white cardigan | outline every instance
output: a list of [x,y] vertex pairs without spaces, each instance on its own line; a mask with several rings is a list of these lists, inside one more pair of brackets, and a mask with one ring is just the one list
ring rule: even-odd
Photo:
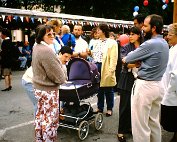
[[164,88],[164,96],[162,102],[163,105],[170,106],[177,106],[177,43],[176,45],[170,48],[169,57],[168,65],[167,66],[166,71],[163,76],[162,81]]

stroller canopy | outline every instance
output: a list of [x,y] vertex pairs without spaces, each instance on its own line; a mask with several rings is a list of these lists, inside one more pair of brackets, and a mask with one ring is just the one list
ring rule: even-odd
[[76,80],[91,80],[92,83],[98,83],[100,78],[100,77],[97,67],[94,63],[92,63],[80,58],[73,58],[68,64],[68,79],[69,81]]

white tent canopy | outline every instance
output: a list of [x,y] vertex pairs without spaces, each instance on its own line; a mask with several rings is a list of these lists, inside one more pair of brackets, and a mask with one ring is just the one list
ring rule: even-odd
[[28,10],[16,9],[0,7],[0,13],[1,15],[5,15],[9,16],[7,15],[20,16],[26,16],[42,18],[44,17],[51,18],[70,19],[68,20],[78,20],[92,22],[100,22],[114,24],[131,25],[133,25],[133,22],[131,21],[118,20],[112,19],[99,18],[93,17],[84,16],[74,15],[58,13],[47,12],[43,12],[34,10]]

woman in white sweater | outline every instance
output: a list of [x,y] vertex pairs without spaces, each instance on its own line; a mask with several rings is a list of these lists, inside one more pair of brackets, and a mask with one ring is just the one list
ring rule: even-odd
[[28,96],[33,104],[34,110],[34,117],[37,110],[37,99],[35,97],[34,93],[34,89],[32,81],[33,76],[32,67],[32,66],[28,68],[22,77],[22,85],[24,88]]
[[168,37],[167,35],[169,45],[171,46],[169,54],[169,59],[165,74],[163,76],[162,80],[164,87],[164,95],[161,105],[161,124],[164,129],[170,132],[174,132],[174,135],[171,141],[169,142],[177,142],[177,102],[177,61],[177,23],[176,23],[169,25],[169,30]]

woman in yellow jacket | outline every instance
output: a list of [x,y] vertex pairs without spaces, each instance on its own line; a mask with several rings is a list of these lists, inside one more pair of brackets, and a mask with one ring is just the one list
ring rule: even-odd
[[106,116],[110,116],[112,115],[112,111],[114,104],[114,93],[113,88],[116,84],[116,79],[115,72],[117,63],[118,55],[118,46],[116,41],[112,39],[109,39],[109,27],[105,24],[100,24],[97,28],[97,34],[99,38],[99,39],[95,47],[94,47],[92,51],[92,55],[93,59],[96,64],[101,75],[100,88],[99,87],[98,98],[97,106],[98,108],[97,112],[103,112],[104,108],[104,101],[106,97],[107,109]]

